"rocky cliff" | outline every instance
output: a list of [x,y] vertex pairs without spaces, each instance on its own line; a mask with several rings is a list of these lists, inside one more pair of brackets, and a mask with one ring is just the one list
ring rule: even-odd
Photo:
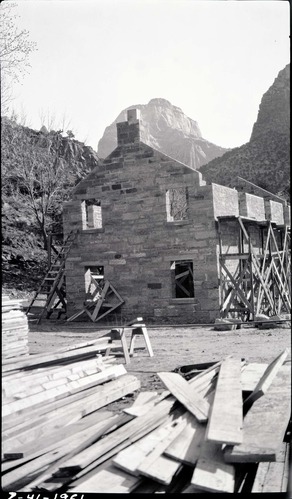
[[259,108],[257,119],[252,130],[250,141],[240,147],[230,150],[220,157],[213,160],[201,168],[201,172],[205,180],[231,186],[236,186],[238,175],[276,194],[283,195],[287,200],[290,196],[290,64],[288,64],[278,75],[271,86],[263,96]]
[[221,156],[227,149],[211,143],[203,138],[197,122],[186,116],[180,108],[173,105],[167,100],[160,98],[150,100],[149,104],[143,105],[140,104],[129,107],[122,111],[113,123],[105,129],[104,133],[98,144],[98,157],[105,158],[117,147],[116,128],[116,123],[126,121],[126,113],[127,109],[135,108],[140,110],[141,116],[141,140],[148,145],[181,162],[190,166],[194,169],[198,169],[203,165],[207,163],[214,158]]

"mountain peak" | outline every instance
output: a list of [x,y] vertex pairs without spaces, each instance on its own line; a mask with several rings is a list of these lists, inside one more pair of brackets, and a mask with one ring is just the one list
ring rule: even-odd
[[106,128],[104,133],[98,144],[98,156],[104,158],[108,156],[117,146],[116,122],[117,123],[125,120],[127,110],[135,108],[140,110],[141,128],[141,140],[148,145],[194,169],[198,169],[213,158],[221,156],[227,149],[220,147],[209,142],[203,138],[197,122],[185,115],[179,107],[173,105],[167,100],[163,98],[153,98],[146,104],[142,104],[130,106],[123,110],[112,124]]

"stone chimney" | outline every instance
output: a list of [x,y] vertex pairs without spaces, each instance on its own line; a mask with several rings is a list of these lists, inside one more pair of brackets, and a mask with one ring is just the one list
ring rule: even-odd
[[127,112],[127,121],[119,123],[117,123],[117,136],[118,146],[121,146],[137,144],[140,142],[140,110],[136,109],[128,109]]

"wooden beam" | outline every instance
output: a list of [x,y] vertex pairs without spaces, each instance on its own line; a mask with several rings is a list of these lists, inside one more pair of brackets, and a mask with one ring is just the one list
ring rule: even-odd
[[137,396],[131,407],[134,407],[141,406],[154,399],[158,394],[158,392],[156,391],[141,391]]
[[95,425],[79,433],[75,436],[70,436],[62,442],[60,442],[60,446],[58,450],[55,449],[29,462],[24,465],[5,474],[2,478],[2,487],[5,491],[8,488],[18,490],[19,482],[24,483],[29,483],[30,479],[29,476],[34,474],[35,472],[67,455],[67,454],[74,453],[78,447],[78,441],[83,441],[82,446],[96,440],[100,436],[104,433],[105,429],[117,419],[117,416],[113,416],[106,422],[100,421]]
[[279,370],[268,391],[265,395],[256,400],[244,418],[243,431],[243,443],[233,446],[227,446],[224,453],[226,462],[252,462],[271,461],[275,460],[278,449],[282,442],[290,418],[291,408],[291,370],[289,366],[282,366]]
[[163,372],[158,373],[158,375],[168,389],[173,395],[178,400],[184,405],[186,409],[190,411],[198,420],[198,421],[203,422],[207,421],[210,406],[203,398],[198,395],[195,391],[183,377],[176,373]]
[[154,429],[166,419],[169,412],[173,406],[174,400],[168,399],[170,400],[164,400],[149,413],[136,418],[117,430],[112,434],[108,435],[85,451],[76,455],[62,466],[62,470],[67,473],[70,472],[74,474],[77,471],[81,470],[108,452],[114,449],[121,444],[123,448],[127,447],[150,431]]
[[264,372],[262,376],[255,387],[253,391],[245,401],[244,404],[245,409],[251,406],[255,401],[266,393],[278,372],[280,368],[283,364],[287,357],[289,352],[289,348],[287,348],[270,363]]
[[76,362],[69,364],[65,364],[61,366],[55,366],[53,368],[43,368],[40,370],[22,371],[19,376],[14,376],[12,375],[4,378],[2,383],[3,395],[3,404],[4,404],[14,397],[22,398],[31,393],[35,393],[47,389],[50,385],[56,381],[60,384],[65,383],[74,377],[76,379],[100,372],[105,371],[105,367],[102,363],[100,358],[95,358],[86,360],[82,362]]
[[49,400],[57,400],[69,394],[73,394],[91,387],[105,382],[126,374],[125,366],[121,365],[112,366],[101,372],[81,378],[76,381],[71,381],[60,386],[54,387],[35,394],[29,395],[21,399],[19,399],[3,405],[2,410],[2,416],[8,416],[13,413],[21,410],[30,408],[34,406],[38,406]]
[[287,464],[287,455],[289,458],[289,444],[283,443],[280,450],[277,454],[275,462],[261,462],[259,463],[252,489],[252,493],[258,493],[287,492],[287,483],[285,477],[286,468]]
[[[186,423],[184,416],[179,416],[184,413],[184,409],[179,409],[167,418],[166,422],[161,425],[144,437],[123,450],[114,457],[113,462],[116,466],[131,474],[138,476],[140,472],[146,476],[150,476],[161,483],[166,483],[178,469],[179,465],[173,461],[169,463],[169,459],[162,455],[163,451],[170,440],[176,436],[182,430]],[[167,463],[167,470],[164,468]]]
[[205,441],[202,445],[200,455],[190,483],[203,491],[209,492],[234,493],[235,477],[235,470],[234,466],[225,462],[222,450],[220,444]]
[[252,312],[252,306],[250,302],[247,299],[244,293],[240,288],[240,286],[241,280],[239,279],[235,280],[235,279],[224,264],[222,262],[222,267],[230,279],[231,281],[232,286],[234,286],[234,288],[237,294],[248,309]]
[[170,484],[174,475],[178,471],[181,466],[181,464],[162,454],[167,447],[182,431],[186,424],[186,418],[181,417],[174,420],[169,426],[167,435],[155,445],[154,449],[149,453],[137,468],[139,473],[160,483],[165,484]]
[[131,493],[142,481],[142,477],[135,477],[115,468],[110,459],[104,466],[101,466],[88,477],[85,476],[83,480],[80,480],[79,484],[70,489],[70,494],[79,492],[83,494],[86,493],[98,494],[107,493]]
[[105,351],[108,347],[108,343],[105,339],[104,342],[93,345],[86,348],[81,348],[59,353],[55,353],[40,355],[32,355],[25,359],[21,359],[16,362],[12,359],[3,362],[2,369],[8,371],[12,371],[16,369],[21,369],[31,367],[35,367],[50,363],[53,363],[62,360],[71,358],[71,360],[76,359],[82,357],[86,358],[86,356],[93,356],[101,351]]
[[46,434],[41,438],[33,441],[16,449],[12,452],[8,454],[4,453],[4,458],[9,459],[14,461],[2,463],[2,472],[7,471],[9,468],[18,466],[25,463],[29,458],[32,459],[40,454],[44,451],[47,452],[60,445],[60,442],[66,438],[83,430],[102,420],[105,420],[113,415],[113,413],[109,411],[95,411],[89,415],[78,420],[69,424],[66,424],[66,419],[64,419],[64,425],[59,428],[52,429],[48,428]]
[[171,427],[174,421],[173,415],[169,415],[165,423],[164,423],[142,438],[118,453],[116,455],[113,459],[113,464],[119,468],[133,475],[138,476],[139,474],[138,469],[149,453],[162,441],[169,435]]
[[241,374],[241,379],[242,391],[248,391],[252,392],[255,388],[268,366],[268,364],[264,363],[254,363],[250,362],[243,367]]
[[91,446],[95,442],[99,440],[102,436],[106,435],[109,431],[113,431],[121,426],[125,423],[125,415],[120,415],[116,414],[106,421],[101,422],[93,434],[90,432],[89,437],[83,438],[79,434],[77,440],[73,438],[74,445],[70,443],[66,450],[62,444],[60,454],[56,450],[52,452],[56,454],[55,459],[50,461],[51,466],[47,467],[35,478],[29,480],[21,490],[26,492],[31,490],[35,490],[35,487],[37,487],[45,480],[52,477],[52,474],[56,472],[59,469],[63,462],[65,462],[77,453],[81,453],[85,449]]
[[164,451],[165,455],[184,464],[194,467],[200,455],[200,449],[205,437],[206,425],[198,422],[198,420],[190,413],[186,413],[187,422],[186,427],[182,431],[169,445]]
[[223,361],[221,365],[215,391],[214,401],[210,411],[206,435],[206,440],[228,444],[234,444],[241,443],[243,438],[242,434],[243,418],[242,398],[241,375],[241,359],[229,358]]
[[134,403],[131,407],[123,409],[124,412],[130,415],[136,416],[141,416],[147,413],[152,410],[153,407],[170,395],[170,391],[165,391],[160,394],[156,394],[152,399],[145,403],[140,405],[134,405]]
[[220,256],[220,259],[225,260],[231,259],[232,260],[238,260],[236,259],[242,260],[246,260],[250,258],[250,254],[249,253],[243,254],[245,253],[227,253]]

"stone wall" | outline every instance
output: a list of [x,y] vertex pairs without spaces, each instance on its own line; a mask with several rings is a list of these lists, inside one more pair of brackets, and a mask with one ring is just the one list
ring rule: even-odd
[[[101,264],[104,268],[104,273],[125,301],[122,307],[123,318],[130,319],[137,315],[141,315],[150,322],[211,322],[218,314],[218,274],[216,258],[216,248],[217,238],[212,201],[213,197],[212,186],[205,186],[200,174],[141,143],[135,146],[118,148],[106,159],[104,167],[92,172],[76,189],[72,200],[64,205],[64,229],[66,233],[72,229],[80,229],[67,261],[66,270],[69,315],[82,307],[85,291],[85,267]],[[174,298],[171,271],[171,264],[185,260],[192,262],[193,268],[195,296],[191,298]],[[172,189],[183,189],[187,189],[188,210],[186,219],[167,222],[167,190]],[[82,204],[85,199],[94,199],[101,201],[102,217],[102,229],[82,229]]]
[[[217,219],[221,216],[245,215],[256,220],[268,215],[264,210],[264,200],[256,196],[239,194],[236,190],[216,184],[206,185],[200,173],[170,158],[139,141],[139,121],[134,114],[128,122],[123,123],[118,128],[119,145],[108,157],[102,166],[95,169],[75,188],[72,200],[64,204],[64,234],[75,228],[79,232],[66,263],[66,280],[69,316],[83,307],[88,267],[103,267],[104,274],[124,300],[121,310],[120,320],[130,320],[140,315],[150,323],[211,323],[219,314],[219,275]],[[192,266],[194,296],[178,297],[173,275],[181,265]],[[234,218],[232,223],[224,223],[223,246],[224,251],[237,252],[238,236],[238,224]],[[84,202],[99,204],[101,211],[101,227],[92,229],[84,224]],[[178,193],[177,199],[184,199],[183,217],[169,217],[169,191],[173,200],[176,189]],[[259,236],[256,232],[253,237],[255,245],[259,246]],[[276,211],[279,218],[280,204]]]

